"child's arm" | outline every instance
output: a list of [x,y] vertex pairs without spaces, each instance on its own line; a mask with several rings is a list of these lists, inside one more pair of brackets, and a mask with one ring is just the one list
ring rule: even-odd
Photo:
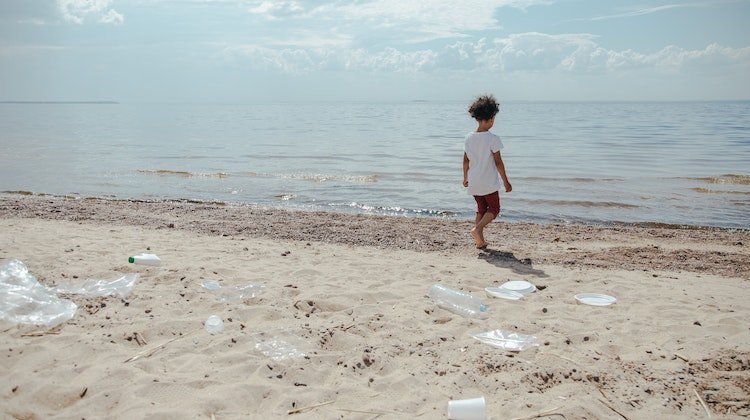
[[469,161],[468,157],[466,153],[464,153],[463,164],[463,185],[464,187],[468,187],[468,179]]
[[494,162],[498,172],[502,179],[505,187],[506,192],[512,192],[512,186],[508,180],[503,162],[499,151],[493,153]]

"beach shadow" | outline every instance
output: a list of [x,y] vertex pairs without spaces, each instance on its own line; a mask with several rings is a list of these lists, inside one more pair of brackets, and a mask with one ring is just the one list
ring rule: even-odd
[[542,278],[550,277],[542,270],[533,268],[532,261],[527,258],[520,261],[513,253],[486,248],[478,256],[479,259],[483,259],[489,263],[498,267],[510,269],[520,275],[531,275]]

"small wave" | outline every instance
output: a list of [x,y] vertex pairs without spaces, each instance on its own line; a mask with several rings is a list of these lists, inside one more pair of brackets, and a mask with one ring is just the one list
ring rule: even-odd
[[35,195],[35,193],[30,191],[20,190],[15,190],[11,191],[2,191],[2,193],[7,194],[11,194],[28,196]]
[[638,208],[641,206],[631,204],[616,202],[601,202],[577,200],[557,200],[535,199],[520,199],[518,200],[533,204],[563,206],[571,206],[591,208],[621,208],[625,209]]
[[187,171],[165,170],[160,169],[158,170],[139,170],[136,172],[151,175],[166,176],[195,177],[225,178],[229,175],[223,172],[209,173],[191,172]]
[[293,194],[281,194],[273,196],[283,201],[289,201],[295,199],[297,196]]
[[700,187],[694,187],[696,188],[691,188],[692,191],[697,191],[695,192],[714,194],[712,193],[723,194],[731,194],[746,195],[750,195],[750,191],[730,191],[716,190]]
[[395,206],[375,206],[354,202],[348,203],[329,203],[328,206],[333,207],[346,207],[368,213],[391,215],[426,216],[431,217],[444,217],[455,216],[457,213],[445,210],[431,209],[412,209]]
[[616,178],[598,178],[576,177],[570,177],[566,178],[562,177],[559,178],[555,177],[541,177],[534,176],[530,177],[520,177],[516,179],[522,179],[528,181],[556,182],[564,182],[583,183],[606,182],[611,182],[622,181],[622,179]]
[[253,177],[274,178],[308,181],[322,183],[331,181],[335,181],[351,183],[374,183],[378,181],[380,177],[377,175],[331,175],[327,174],[305,173],[275,174],[250,172],[246,175]]
[[727,184],[746,185],[750,185],[750,175],[726,174],[716,177],[711,177],[689,178],[687,179],[697,180],[713,184]]

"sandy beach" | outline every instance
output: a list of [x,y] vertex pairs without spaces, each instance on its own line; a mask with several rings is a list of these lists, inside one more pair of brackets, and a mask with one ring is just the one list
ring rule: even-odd
[[[51,330],[0,321],[0,412],[4,418],[347,418],[446,418],[448,400],[485,396],[489,419],[544,417],[574,419],[625,418],[736,418],[750,416],[750,292],[750,231],[644,226],[543,225],[495,222],[486,231],[490,247],[484,251],[473,249],[469,221],[300,212],[241,205],[178,201],[132,201],[0,193],[0,262],[18,258],[43,285],[79,284],[87,279],[113,279],[132,272],[140,277],[126,298],[62,295],[79,305],[74,318]],[[487,319],[467,319],[437,307],[426,293],[436,282],[483,298],[489,310]],[[499,350],[468,335],[498,329],[534,335],[540,346],[518,352]],[[510,280],[527,280],[539,290],[519,302],[489,297],[483,290]],[[200,283],[214,279],[224,287],[253,284],[264,286],[258,297],[222,302]],[[574,295],[583,292],[605,293],[618,299],[611,307],[577,305]],[[143,252],[156,254],[163,260],[159,268],[128,264],[126,257]],[[213,336],[202,325],[211,314],[222,317],[225,330]],[[281,358],[268,354],[269,342],[295,350],[295,357]]]

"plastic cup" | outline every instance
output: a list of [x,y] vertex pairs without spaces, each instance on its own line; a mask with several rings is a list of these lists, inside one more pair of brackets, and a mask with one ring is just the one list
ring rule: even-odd
[[448,418],[455,420],[482,420],[486,419],[485,402],[485,398],[483,397],[459,400],[450,400],[448,404]]
[[215,315],[211,315],[205,322],[205,328],[208,333],[212,334],[216,334],[222,331],[224,327],[223,322],[221,318]]

